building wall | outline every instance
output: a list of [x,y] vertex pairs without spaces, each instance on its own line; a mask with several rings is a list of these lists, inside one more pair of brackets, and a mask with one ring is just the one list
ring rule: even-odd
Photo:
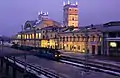
[[[47,29],[42,29],[42,30],[38,32],[37,30],[36,33],[32,32],[27,33],[29,32],[27,32],[22,34],[22,40],[19,38],[21,37],[20,34],[18,34],[17,39],[16,41],[22,45],[30,46],[43,47],[51,48],[55,49],[59,49],[64,51],[75,52],[85,52],[86,46],[88,47],[89,51],[89,53],[94,55],[95,54],[100,54],[98,53],[100,49],[101,52],[102,50],[102,39],[101,41],[102,37],[101,32],[98,32],[90,31],[87,33],[88,37],[88,41],[86,41],[87,39],[86,34],[83,32],[72,32],[74,31],[70,32],[56,32],[50,31]],[[40,33],[40,37],[39,35]],[[35,34],[37,35],[34,35]],[[102,55],[102,52],[101,53]]]

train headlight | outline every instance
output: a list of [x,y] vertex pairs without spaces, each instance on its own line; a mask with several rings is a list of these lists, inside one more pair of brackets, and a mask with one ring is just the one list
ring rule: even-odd
[[59,58],[61,56],[59,53]]
[[113,47],[117,47],[117,43],[115,42],[110,42],[110,46]]
[[57,57],[57,55],[54,56]]

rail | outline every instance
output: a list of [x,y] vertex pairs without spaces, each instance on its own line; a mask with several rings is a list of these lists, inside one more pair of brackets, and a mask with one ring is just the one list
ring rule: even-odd
[[[87,60],[86,65],[88,66],[87,69],[90,69],[98,71],[104,72],[115,75],[120,76],[120,66],[110,64],[99,62],[94,61],[90,60]],[[72,62],[70,64],[82,67],[85,68],[84,63],[85,65],[85,59],[80,59],[72,57],[66,56],[62,56],[61,59],[63,60],[67,60],[65,61]],[[77,64],[76,65],[76,63],[77,63]],[[80,65],[78,65],[78,64],[79,64]],[[102,70],[103,69],[105,70]]]
[[49,78],[67,78],[65,77],[60,74],[54,72],[46,69],[42,67],[38,66],[40,67],[36,66],[31,65],[33,64],[28,64],[27,62],[27,64],[24,62],[20,60],[16,59],[15,60],[15,61],[14,60],[14,58],[11,57],[7,58],[9,57],[5,57],[6,60],[8,60],[13,63],[13,62],[15,62],[16,65],[17,65],[23,68],[24,70],[26,64],[26,69],[27,71],[32,73],[36,75],[41,78],[40,74],[41,75],[43,75]]

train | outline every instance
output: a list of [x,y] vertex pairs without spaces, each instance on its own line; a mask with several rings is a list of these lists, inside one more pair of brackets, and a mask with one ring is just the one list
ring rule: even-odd
[[[26,46],[12,43],[14,44],[10,46],[12,47],[11,48],[22,50],[32,52],[33,53],[34,51],[35,54],[34,55],[38,57],[41,57],[49,59],[56,60],[58,61],[61,57],[61,52],[55,49],[47,48],[42,47],[38,47]],[[37,53],[35,53],[35,52],[36,52]]]

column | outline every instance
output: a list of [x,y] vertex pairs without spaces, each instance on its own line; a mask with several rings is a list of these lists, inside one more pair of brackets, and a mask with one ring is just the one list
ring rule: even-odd
[[7,61],[6,64],[6,70],[5,70],[7,77],[9,74],[9,65]]
[[0,72],[3,72],[3,58],[0,58],[1,62],[0,67]]

